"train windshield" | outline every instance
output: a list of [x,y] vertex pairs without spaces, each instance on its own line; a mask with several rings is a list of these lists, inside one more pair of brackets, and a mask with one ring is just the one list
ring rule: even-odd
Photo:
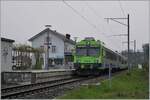
[[100,49],[98,48],[89,48],[88,51],[88,56],[98,56],[99,54]]
[[80,56],[86,56],[87,54],[87,49],[84,47],[80,48],[76,48],[76,54]]
[[86,48],[88,47],[84,47],[80,48],[82,47],[78,48],[80,47],[76,48],[76,54],[80,56],[98,56],[100,51],[100,48],[92,48],[94,47],[90,48],[92,47]]

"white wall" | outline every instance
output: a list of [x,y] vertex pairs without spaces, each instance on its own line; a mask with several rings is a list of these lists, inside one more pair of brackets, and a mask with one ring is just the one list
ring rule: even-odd
[[[64,41],[60,38],[59,37],[52,34],[49,34],[50,37],[52,42],[52,45],[56,46],[56,52],[54,53],[52,53],[52,49],[50,45],[49,53],[49,57],[52,58],[64,58]],[[37,48],[41,47],[39,46],[44,46],[44,43],[46,43],[46,39],[47,33],[44,34],[43,32],[43,35],[41,35],[32,41],[32,47]]]
[[[12,43],[8,42],[1,41],[1,71],[11,71],[12,69]],[[6,53],[7,53],[7,54],[6,55]]]

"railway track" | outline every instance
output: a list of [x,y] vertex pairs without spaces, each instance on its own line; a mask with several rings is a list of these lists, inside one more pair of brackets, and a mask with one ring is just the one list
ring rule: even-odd
[[[72,84],[76,82],[79,82],[87,80],[93,79],[96,77],[72,77],[68,78],[64,78],[50,81],[43,82],[31,84],[22,85],[18,86],[10,87],[2,89],[1,90],[1,98],[4,99],[11,99],[26,98],[28,95],[28,97],[36,94],[42,93],[53,90],[56,88],[65,86],[66,85]],[[105,77],[108,75],[103,75],[105,76],[101,76],[101,77]],[[112,74],[115,74],[120,73],[118,72],[114,73]]]
[[[105,75],[94,77],[85,78],[84,80],[80,81],[73,82],[69,84],[65,84],[58,87],[52,88],[50,90],[36,94],[31,96],[27,96],[26,99],[54,99],[65,94],[66,92],[66,91],[74,89],[72,88],[77,88],[81,86],[81,85],[85,85],[92,84],[94,85],[106,79],[108,79],[108,75],[105,74]],[[118,74],[121,72],[115,72],[117,73],[112,73],[113,76]]]
[[15,98],[26,97],[26,95],[32,95],[37,93],[41,93],[49,90],[50,89],[60,86],[67,84],[73,83],[74,82],[81,81],[86,79],[90,79],[88,78],[81,78],[73,77],[71,78],[67,78],[56,80],[44,82],[31,84],[21,85],[19,86],[9,87],[1,90],[1,98],[4,99],[9,98],[13,98],[13,99]]

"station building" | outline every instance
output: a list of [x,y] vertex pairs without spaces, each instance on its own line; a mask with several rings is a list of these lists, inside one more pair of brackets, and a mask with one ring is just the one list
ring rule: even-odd
[[[46,65],[45,61],[47,54],[46,56],[46,52],[45,48],[46,48],[48,44],[49,48],[48,50],[49,52],[48,59],[49,57],[48,64],[49,68],[53,68],[54,66],[57,67],[61,67],[61,68],[65,67],[70,64],[72,64],[73,60],[72,52],[74,48],[75,42],[71,39],[69,34],[64,35],[54,30],[49,29],[51,28],[47,28],[45,29],[39,33],[29,39],[29,40],[31,43],[33,48],[43,48],[45,51],[43,55],[44,63],[42,67],[43,70],[45,67],[45,63]],[[47,38],[49,38],[48,40],[47,42]]]
[[14,40],[5,38],[1,38],[1,72],[7,71],[11,71],[12,69],[12,52],[13,42],[16,42]]

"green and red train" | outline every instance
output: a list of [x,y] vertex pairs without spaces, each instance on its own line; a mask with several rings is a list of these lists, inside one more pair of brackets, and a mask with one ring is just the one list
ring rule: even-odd
[[86,37],[85,39],[80,41],[81,42],[77,42],[75,46],[74,59],[74,67],[76,71],[76,74],[81,75],[98,75],[106,71],[108,71],[109,66],[113,69],[111,70],[116,70],[123,69],[127,68],[126,58],[120,54],[111,50],[112,49],[108,49],[102,41],[97,40],[97,41],[92,37]]

